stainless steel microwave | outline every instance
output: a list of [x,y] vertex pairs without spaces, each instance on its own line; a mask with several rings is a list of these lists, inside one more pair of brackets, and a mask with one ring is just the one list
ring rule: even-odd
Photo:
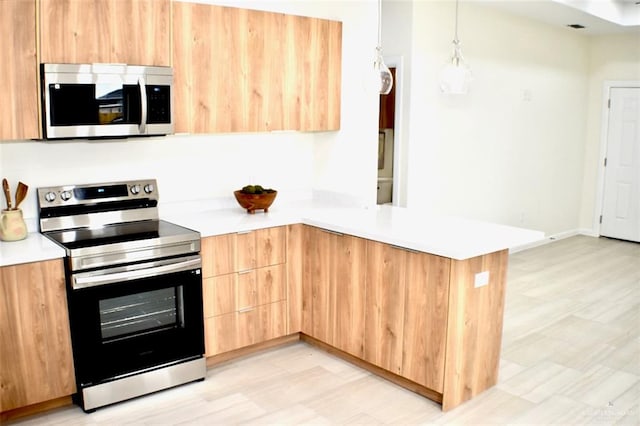
[[41,64],[41,80],[43,135],[44,139],[87,138],[112,138],[140,136],[165,135],[174,133],[172,92],[173,72],[172,67],[126,65],[122,64]]

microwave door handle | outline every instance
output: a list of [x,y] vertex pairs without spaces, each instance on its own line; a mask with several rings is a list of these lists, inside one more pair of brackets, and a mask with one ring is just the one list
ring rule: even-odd
[[141,113],[141,117],[139,126],[139,130],[140,134],[146,134],[147,112],[147,103],[146,86],[145,82],[144,77],[139,77],[138,84],[140,91]]

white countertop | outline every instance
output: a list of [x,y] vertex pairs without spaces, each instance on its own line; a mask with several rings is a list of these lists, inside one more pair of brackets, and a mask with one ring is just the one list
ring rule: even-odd
[[525,245],[545,239],[543,232],[484,222],[452,217],[437,217],[403,208],[382,205],[367,209],[338,209],[318,211],[307,217],[301,221],[306,224],[414,250],[433,254],[458,260],[462,260],[497,251]]
[[490,223],[459,218],[430,216],[418,211],[386,205],[374,206],[369,208],[343,207],[331,207],[330,204],[310,201],[291,207],[281,207],[274,205],[266,214],[260,211],[252,215],[239,208],[217,209],[198,211],[191,209],[189,213],[174,211],[162,218],[199,231],[203,237],[222,234],[297,223],[303,223],[337,232],[382,242],[406,248],[461,260],[501,250],[525,245],[542,240],[545,236],[543,232]]
[[0,241],[0,267],[18,264],[42,261],[65,257],[65,253],[64,249],[37,232],[30,232],[25,239],[17,241],[8,242]]
[[[333,203],[306,200],[292,205],[274,203],[267,213],[259,211],[251,215],[239,207],[221,206],[203,201],[164,205],[160,205],[160,218],[199,231],[202,237],[300,223],[311,225],[337,232],[374,240],[410,249],[460,260],[532,243],[544,239],[544,232],[458,218],[429,216],[419,211],[385,205],[367,208],[357,207],[334,207]],[[0,242],[0,266],[38,261],[64,257],[64,250],[38,233],[30,233],[26,239],[18,242]]]

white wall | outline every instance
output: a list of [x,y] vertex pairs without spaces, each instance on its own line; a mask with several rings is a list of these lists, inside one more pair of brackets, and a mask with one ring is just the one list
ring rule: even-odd
[[[465,55],[476,76],[469,96],[450,100],[438,92],[437,75],[450,53],[454,19],[454,1],[432,1],[384,0],[383,54],[403,59],[401,142],[407,182],[402,196],[410,207],[533,228],[554,234],[590,226],[593,213],[600,125],[599,110],[602,80],[637,78],[638,52],[634,37],[589,38],[565,28],[556,28],[464,1],[460,4],[460,37]],[[375,0],[304,0],[270,1],[206,0],[212,3],[268,10],[343,21],[342,128],[337,132],[175,136],[160,138],[105,142],[67,142],[49,143],[25,141],[0,143],[0,176],[7,177],[14,188],[19,179],[32,187],[24,206],[26,218],[37,216],[35,190],[39,186],[148,177],[157,177],[163,202],[230,196],[232,190],[253,181],[280,189],[282,198],[314,189],[343,193],[365,203],[376,203],[378,95],[367,88],[377,34],[377,4]]]
[[137,178],[157,178],[162,202],[222,197],[233,199],[232,191],[248,183],[256,183],[277,188],[282,199],[316,189],[344,193],[368,204],[374,204],[376,199],[377,153],[377,93],[366,90],[364,82],[370,72],[376,40],[377,10],[374,2],[297,0],[281,1],[235,1],[207,1],[207,2],[338,20],[343,21],[342,114],[340,131],[323,133],[222,134],[193,136],[177,135],[161,138],[108,141],[41,142],[23,141],[0,143],[0,176],[6,177],[14,188],[19,180],[29,185],[30,191],[22,207],[26,218],[37,218],[36,188],[42,186],[109,181]]
[[581,194],[588,81],[588,39],[567,29],[554,27],[504,13],[478,4],[460,3],[459,32],[463,53],[475,75],[469,95],[461,97],[446,97],[438,92],[438,74],[450,54],[453,36],[455,3],[451,1],[419,1],[414,3],[413,14],[412,76],[411,81],[408,206],[445,214],[457,215],[542,230],[551,234],[577,229]]
[[635,81],[640,83],[640,36],[636,33],[593,37],[590,41],[588,107],[584,170],[584,175],[580,216],[580,227],[587,230],[594,231],[598,230],[599,226],[596,219],[601,213],[595,209],[599,205],[598,198],[602,196],[600,174],[602,161],[601,152],[601,130],[603,126],[604,85],[605,81]]

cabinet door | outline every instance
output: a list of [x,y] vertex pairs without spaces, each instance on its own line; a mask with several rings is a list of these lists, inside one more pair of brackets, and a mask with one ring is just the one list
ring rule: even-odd
[[91,63],[98,62],[125,63],[139,65],[170,65],[170,0],[94,0],[90,2],[74,0],[40,0],[41,40],[41,61],[45,63]]
[[214,276],[232,273],[236,271],[235,264],[236,242],[235,234],[226,234],[222,235],[203,238],[201,242],[202,273],[204,278]]
[[338,235],[313,227],[307,227],[305,240],[304,279],[305,284],[304,295],[305,302],[303,306],[303,332],[333,346],[333,319],[335,312],[335,296],[331,293],[335,292],[334,279],[336,256],[334,256]]
[[61,259],[42,262],[25,264],[0,268],[0,412],[73,394],[76,391],[71,346],[63,265]]
[[448,307],[449,275],[451,263],[450,259],[423,253],[407,252],[407,265],[405,269],[405,281],[406,299],[404,319],[402,376],[422,385],[442,393],[443,389],[447,319]]
[[258,324],[257,335],[259,339],[256,343],[272,339],[286,335],[286,301],[280,301],[260,306],[257,311],[258,319]]
[[260,268],[256,271],[257,293],[257,305],[263,305],[284,300],[286,300],[286,278],[285,263],[268,267]]
[[261,267],[285,263],[286,259],[286,229],[284,226],[261,229],[256,231],[256,267]]
[[238,232],[236,235],[237,244],[236,265],[235,267],[237,271],[243,271],[255,269],[257,267],[256,252],[257,249],[256,244],[256,231],[252,231],[248,232]]
[[351,354],[362,357],[364,348],[364,340],[366,256],[366,240],[323,230],[318,228],[308,227],[305,255],[305,278],[310,284],[309,289],[311,293],[304,298],[310,297],[311,317],[309,334],[313,337]]
[[333,345],[337,348],[356,356],[362,359],[364,352],[365,308],[366,269],[367,265],[366,259],[367,253],[366,240],[346,235],[336,237],[336,247],[332,254],[335,258],[335,266],[334,281],[330,284],[336,288],[332,293],[335,297],[335,311],[332,318],[333,330]]
[[206,356],[212,356],[221,353],[233,350],[238,348],[237,336],[238,322],[237,312],[230,313],[216,316],[205,319],[205,344]]
[[338,22],[293,16],[270,12],[183,2],[173,2],[173,63],[175,71],[176,103],[175,123],[177,132],[201,133],[224,132],[248,132],[282,130],[338,130],[340,125],[341,54],[342,24]]
[[0,118],[0,140],[39,138],[38,99],[38,79],[37,74],[38,66],[36,56],[36,5],[35,0],[12,0],[10,1],[0,1],[0,38],[3,42],[5,57],[0,63]]
[[303,315],[303,306],[304,302],[303,295],[303,289],[304,285],[303,280],[304,256],[304,245],[305,225],[299,224],[296,224],[287,226],[286,234],[287,238],[286,243],[286,290],[288,310],[288,332],[293,333],[302,331]]
[[254,231],[237,233],[237,246],[236,271],[243,271],[272,265],[281,264],[286,261],[286,228],[284,227],[274,227],[256,230]]
[[407,251],[389,245],[368,240],[367,247],[367,273],[366,296],[365,342],[364,359],[369,362],[396,374],[402,374],[402,359],[404,324],[405,300],[405,290],[404,269],[406,265]]
[[[298,130],[305,131],[339,130],[340,126],[341,67],[342,45],[342,22],[302,17],[294,17],[288,23],[294,27],[290,32],[296,35],[293,41],[288,41],[289,46],[293,45],[295,50],[289,50],[288,62],[292,65],[291,70],[297,70],[297,74],[293,76],[288,75],[285,84],[287,98],[294,100],[285,104],[286,108],[296,108],[299,112],[299,125]],[[298,93],[291,93],[291,87],[298,87]],[[296,113],[292,110],[288,109],[288,117]]]
[[258,306],[258,292],[256,271],[248,270],[249,271],[244,271],[237,274],[237,291],[238,297],[237,310],[241,311]]
[[203,291],[204,313],[205,318],[228,313],[235,312],[237,304],[236,299],[236,278],[235,274],[227,274],[203,279]]

